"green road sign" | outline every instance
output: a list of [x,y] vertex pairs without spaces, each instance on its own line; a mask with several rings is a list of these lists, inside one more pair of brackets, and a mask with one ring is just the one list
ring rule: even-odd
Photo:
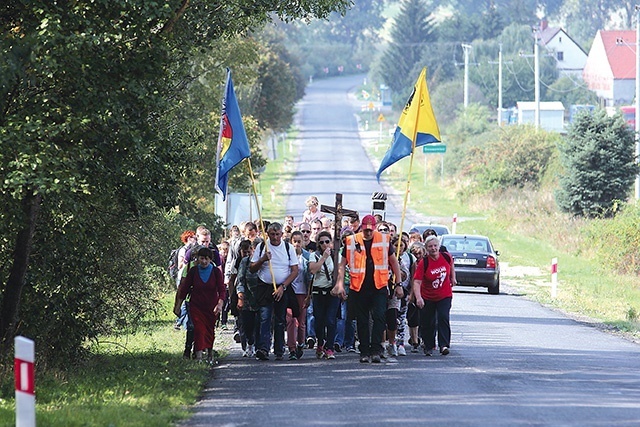
[[423,145],[423,153],[445,153],[446,151],[446,145],[439,143],[435,143],[437,144],[429,144]]

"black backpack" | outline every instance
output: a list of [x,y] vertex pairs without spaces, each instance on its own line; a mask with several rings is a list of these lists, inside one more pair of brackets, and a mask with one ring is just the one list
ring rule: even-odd
[[178,273],[178,259],[179,253],[183,246],[179,248],[173,249],[170,254],[168,261],[168,272],[171,278],[175,280],[177,279]]

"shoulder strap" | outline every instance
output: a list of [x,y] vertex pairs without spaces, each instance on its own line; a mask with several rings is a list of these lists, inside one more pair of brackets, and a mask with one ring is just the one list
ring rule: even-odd
[[[291,259],[290,250],[289,252],[290,247],[289,242],[285,241],[285,247],[287,254],[288,260],[291,261]],[[259,248],[259,254],[262,255],[262,252],[264,248],[265,242],[261,242]]]

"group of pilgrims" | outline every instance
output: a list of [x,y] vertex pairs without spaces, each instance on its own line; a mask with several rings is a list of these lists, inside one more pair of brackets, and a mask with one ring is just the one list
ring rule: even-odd
[[342,217],[339,227],[320,211],[318,198],[311,196],[306,200],[306,210],[298,221],[290,214],[282,222],[246,221],[231,227],[229,236],[217,245],[211,242],[211,232],[204,227],[183,232],[181,238],[183,245],[178,254],[177,290],[174,307],[176,318],[174,328],[187,330],[183,358],[212,361],[216,328],[225,330],[233,324],[233,339],[242,346],[242,357],[265,361],[272,356],[277,360],[299,360],[305,355],[328,360],[335,359],[337,353],[357,353],[361,363],[377,363],[413,352],[432,356],[437,349],[441,355],[449,355],[451,334],[449,318],[455,275],[453,258],[440,245],[436,232],[430,228],[421,233],[416,229],[399,233],[396,226],[379,215],[366,215],[361,219],[357,213]]

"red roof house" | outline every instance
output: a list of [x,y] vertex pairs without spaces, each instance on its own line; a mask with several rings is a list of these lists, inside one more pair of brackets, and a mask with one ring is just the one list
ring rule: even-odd
[[583,79],[589,88],[597,93],[604,101],[606,107],[630,104],[634,101],[635,90],[636,34],[635,30],[613,30],[609,31],[599,30],[591,47],[583,73]]

